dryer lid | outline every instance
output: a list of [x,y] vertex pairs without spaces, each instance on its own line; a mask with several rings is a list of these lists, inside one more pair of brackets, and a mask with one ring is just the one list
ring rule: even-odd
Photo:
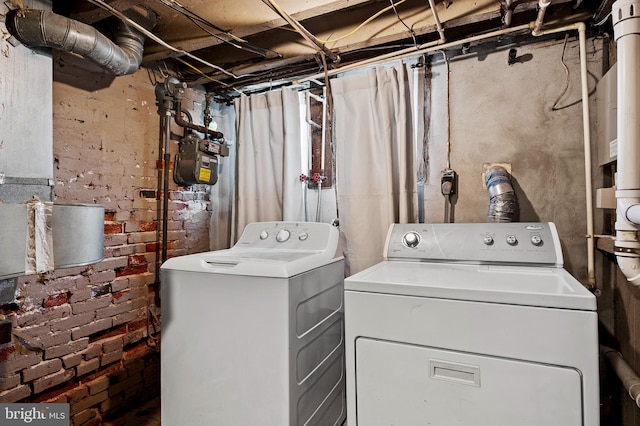
[[350,291],[470,301],[592,311],[596,310],[596,297],[565,270],[559,267],[498,265],[451,263],[441,263],[387,260],[349,277],[345,279],[345,290]]

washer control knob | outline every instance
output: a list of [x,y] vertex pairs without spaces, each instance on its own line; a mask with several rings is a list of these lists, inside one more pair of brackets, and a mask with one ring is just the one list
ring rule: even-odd
[[509,235],[506,237],[506,241],[509,245],[513,245],[511,246],[517,245],[518,241],[517,242],[517,237],[514,235]]
[[259,237],[262,241],[263,240],[267,239],[269,235],[267,231],[265,230],[264,230],[260,233]]
[[486,245],[492,245],[494,242],[493,237],[490,235],[485,235],[483,238],[483,243]]
[[411,231],[406,233],[403,237],[403,243],[406,247],[411,248],[415,248],[419,245],[421,238],[420,239],[420,234],[414,231]]
[[281,229],[276,235],[276,240],[279,242],[284,242],[288,240],[290,236],[290,231],[289,231],[285,229]]
[[540,246],[542,243],[542,238],[538,235],[535,235],[531,236],[531,243],[536,246]]
[[307,232],[301,232],[298,237],[300,241],[304,241],[308,239],[308,235],[309,236]]

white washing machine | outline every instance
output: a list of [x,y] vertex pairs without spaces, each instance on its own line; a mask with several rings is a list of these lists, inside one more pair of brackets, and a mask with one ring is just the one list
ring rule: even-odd
[[475,224],[393,224],[387,236],[385,261],[345,279],[345,339],[347,374],[347,426],[412,426],[422,425],[443,426],[460,425],[483,426],[594,426],[599,424],[598,346],[596,298],[565,270],[557,231],[552,223],[481,223]]
[[345,406],[343,296],[344,260],[335,256],[338,243],[338,230],[327,223],[265,222],[248,224],[239,241],[230,249],[173,258],[162,264],[161,414],[163,426],[256,426],[341,425],[347,415]]

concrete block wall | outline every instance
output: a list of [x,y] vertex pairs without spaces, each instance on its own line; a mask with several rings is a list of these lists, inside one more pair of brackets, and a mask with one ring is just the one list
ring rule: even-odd
[[[159,158],[159,120],[155,103],[154,86],[147,71],[113,79],[101,73],[88,71],[73,58],[54,52],[53,114],[55,202],[105,205],[104,232],[104,261],[93,265],[56,270],[50,273],[18,277],[15,302],[0,306],[1,320],[12,323],[11,340],[0,343],[0,402],[70,402],[72,425],[92,425],[100,423],[131,405],[159,394],[160,308],[157,304],[160,283],[157,274],[161,244],[160,210],[163,196],[158,177],[163,165]],[[177,187],[171,178],[169,195],[168,236],[169,257],[209,250],[209,186]],[[183,106],[196,118],[202,116],[205,94],[189,89]],[[182,135],[182,129],[174,127],[171,132]],[[172,141],[172,159],[178,144]]]

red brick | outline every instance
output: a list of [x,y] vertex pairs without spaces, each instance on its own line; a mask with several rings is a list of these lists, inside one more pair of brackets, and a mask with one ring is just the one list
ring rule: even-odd
[[48,347],[55,346],[71,341],[71,332],[67,330],[68,331],[63,331],[56,333],[50,333],[44,336],[40,336],[33,341],[40,344],[43,349]]
[[100,362],[101,366],[104,366],[121,360],[122,358],[123,352],[122,348],[121,348],[111,352],[107,353],[103,353],[100,358]]
[[50,323],[51,329],[53,332],[67,330],[92,322],[96,314],[92,311],[82,314],[76,314],[60,320],[55,320]]
[[60,305],[62,306],[57,306],[44,310],[33,311],[23,315],[19,315],[17,318],[17,325],[20,327],[24,327],[34,325],[41,325],[53,320],[71,316],[71,308],[67,305]]
[[45,359],[58,358],[72,353],[81,351],[87,348],[89,339],[85,337],[79,340],[74,341],[67,344],[56,346],[49,348],[45,348]]
[[145,265],[148,263],[146,257],[143,255],[133,255],[128,257],[128,266],[134,266]]
[[42,362],[34,366],[28,368],[22,371],[23,382],[29,382],[44,376],[50,374],[57,372],[62,369],[62,363],[60,359],[54,359]]
[[109,381],[108,377],[104,376],[102,376],[88,383],[87,384],[87,385],[89,389],[89,394],[94,395],[108,389],[109,385]]
[[113,222],[115,219],[116,212],[105,212],[104,219],[105,222]]
[[0,350],[0,363],[6,360],[9,356],[15,352],[15,347],[13,346],[9,346]]
[[23,355],[17,353],[9,359],[3,362],[0,369],[0,377],[8,377],[26,368],[30,367],[39,363],[42,361],[42,354],[39,352],[36,353],[32,352],[27,354]]
[[142,265],[124,268],[119,269],[115,272],[117,277],[121,277],[130,275],[134,275],[143,273],[148,272],[148,265],[147,264],[143,265]]
[[111,318],[105,318],[103,319],[99,319],[91,323],[81,327],[72,330],[72,336],[74,340],[82,338],[99,332],[108,329],[112,327],[113,322]]
[[21,383],[21,374],[17,373],[5,378],[0,378],[0,392],[19,386]]
[[31,394],[31,390],[30,386],[26,385],[20,386],[0,393],[0,403],[10,403],[18,401],[30,396]]
[[122,349],[123,345],[123,341],[122,336],[114,336],[116,337],[111,337],[102,341],[102,351],[106,353],[114,351],[120,349]]
[[102,309],[96,310],[96,319],[109,318],[114,316],[120,314],[130,311],[132,308],[132,303],[129,301],[121,304],[113,304]]
[[83,313],[90,312],[103,308],[107,306],[111,303],[112,296],[109,294],[96,298],[88,300],[89,301],[78,302],[71,305],[74,315]]
[[96,370],[100,367],[100,361],[97,357],[88,361],[82,361],[76,368],[76,373],[78,377],[85,375]]
[[82,400],[75,404],[71,405],[70,410],[72,415],[91,407],[98,405],[109,398],[109,394],[107,390],[94,395],[90,396]]
[[109,387],[109,395],[116,395],[136,385],[137,384],[142,382],[142,374],[138,373],[138,374],[129,377],[125,380]]
[[151,231],[156,231],[157,227],[157,226],[155,222],[140,222],[138,225],[138,230],[142,232]]
[[98,409],[87,409],[80,412],[72,417],[73,425],[77,426],[86,424],[91,419],[97,418],[98,414]]
[[106,224],[105,222],[104,227],[104,233],[107,234],[121,234],[124,232],[124,228],[123,224]]
[[37,394],[45,390],[63,383],[68,381],[73,378],[75,374],[73,370],[67,370],[61,369],[60,371],[38,379],[33,382],[33,392]]
[[65,369],[69,369],[76,366],[81,362],[83,355],[82,353],[73,353],[75,354],[70,354],[63,357],[62,356],[62,361]]
[[44,301],[43,306],[45,308],[50,308],[54,306],[59,306],[67,303],[68,301],[68,297],[67,293],[58,293],[60,294],[50,296]]

